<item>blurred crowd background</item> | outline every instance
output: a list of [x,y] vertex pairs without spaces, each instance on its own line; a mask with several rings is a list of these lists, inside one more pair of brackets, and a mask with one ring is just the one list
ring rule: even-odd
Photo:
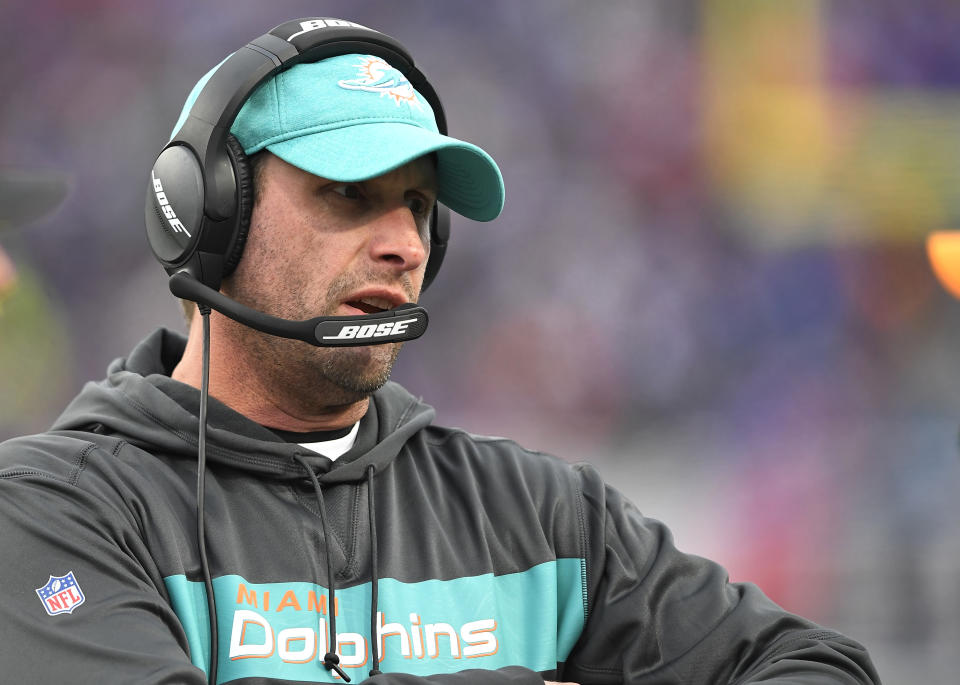
[[383,30],[407,44],[445,102],[451,133],[480,144],[500,163],[508,190],[505,213],[491,225],[454,218],[452,244],[439,278],[423,299],[432,317],[429,333],[403,353],[393,377],[437,407],[440,422],[510,437],[573,461],[592,461],[649,515],[671,524],[681,549],[719,559],[736,580],[753,580],[785,607],[846,632],[869,646],[887,683],[955,683],[960,662],[960,569],[958,429],[960,418],[960,307],[932,277],[922,245],[928,232],[960,227],[960,6],[951,0],[843,2],[741,0],[433,0],[217,1],[35,0],[0,7],[0,171],[54,174],[69,188],[60,209],[21,228],[0,230],[0,243],[20,278],[0,296],[0,439],[44,429],[86,380],[101,378],[106,365],[160,325],[183,330],[180,311],[145,243],[142,215],[149,170],[194,82],[229,52],[284,20],[304,16],[340,16]]

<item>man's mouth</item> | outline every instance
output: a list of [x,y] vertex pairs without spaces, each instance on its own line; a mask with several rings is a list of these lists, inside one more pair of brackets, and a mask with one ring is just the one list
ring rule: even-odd
[[345,304],[366,314],[378,313],[390,309],[394,306],[389,299],[381,297],[367,297],[357,300],[347,301]]

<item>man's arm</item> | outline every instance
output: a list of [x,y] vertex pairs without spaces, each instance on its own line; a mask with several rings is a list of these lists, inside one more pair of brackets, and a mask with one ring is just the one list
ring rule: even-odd
[[564,677],[583,683],[762,683],[880,683],[866,650],[854,641],[782,610],[752,584],[730,584],[724,569],[711,561],[678,552],[665,525],[642,516],[619,492],[603,484],[592,467],[579,467],[584,504],[588,599],[586,625],[563,670]]
[[191,664],[186,639],[178,619],[144,567],[149,563],[139,530],[127,511],[78,486],[77,479],[93,445],[74,440],[66,441],[70,451],[64,458],[54,457],[31,442],[17,440],[0,446],[0,642],[0,672],[5,682],[70,683],[175,683],[201,685],[207,681],[203,672]]

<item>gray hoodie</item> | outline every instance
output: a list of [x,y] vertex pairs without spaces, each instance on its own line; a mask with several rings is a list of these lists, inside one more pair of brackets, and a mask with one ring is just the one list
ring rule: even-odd
[[[340,677],[323,662],[336,643],[340,668],[356,683],[541,683],[543,678],[593,683],[878,683],[868,655],[858,643],[781,610],[752,585],[729,584],[723,569],[710,561],[679,553],[662,523],[645,518],[589,466],[574,466],[500,438],[484,438],[433,425],[434,411],[391,382],[374,394],[352,450],[334,462],[278,436],[210,398],[204,514],[207,554],[217,612],[218,683],[335,683]],[[110,366],[106,380],[86,385],[49,432],[0,444],[0,672],[5,683],[205,683],[210,661],[210,621],[198,550],[196,478],[199,392],[168,377],[184,350],[183,337],[162,329]]]

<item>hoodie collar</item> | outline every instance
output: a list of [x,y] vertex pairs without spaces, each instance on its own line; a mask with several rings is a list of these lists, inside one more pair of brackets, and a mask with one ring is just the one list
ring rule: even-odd
[[[107,378],[99,382],[88,383],[54,423],[53,430],[84,430],[92,424],[101,423],[112,433],[145,450],[191,459],[196,459],[199,422],[199,390],[169,377],[184,351],[187,338],[167,329],[159,329],[137,345],[128,357],[116,359],[109,365]],[[379,472],[389,466],[411,436],[432,422],[435,412],[396,383],[389,382],[371,396],[370,409],[362,420],[356,445],[335,462],[321,457],[317,474],[321,483],[357,482],[363,479],[370,464]],[[210,396],[207,435],[207,456],[211,464],[222,464],[276,478],[303,478],[302,466],[293,458],[296,454],[317,456],[298,445],[281,441],[272,432]]]

